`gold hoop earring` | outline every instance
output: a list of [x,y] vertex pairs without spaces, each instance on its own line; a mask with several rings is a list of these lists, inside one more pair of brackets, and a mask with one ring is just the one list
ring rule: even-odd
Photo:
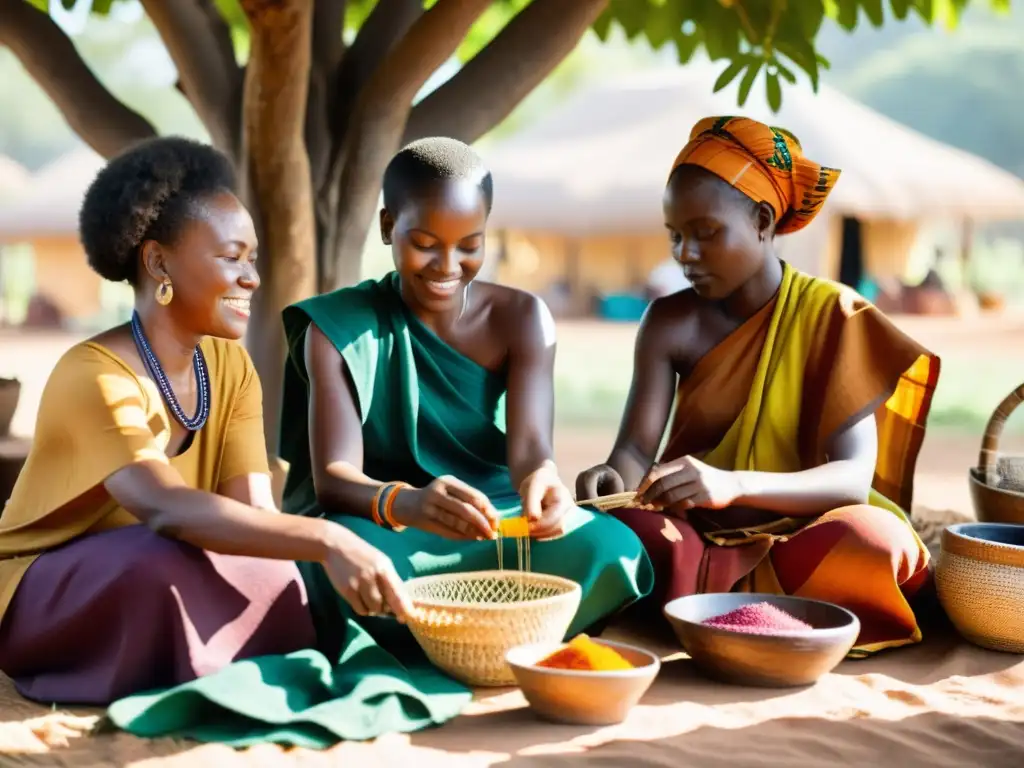
[[162,306],[166,306],[170,304],[173,298],[173,287],[170,279],[165,277],[164,279],[158,287],[155,295],[156,301]]

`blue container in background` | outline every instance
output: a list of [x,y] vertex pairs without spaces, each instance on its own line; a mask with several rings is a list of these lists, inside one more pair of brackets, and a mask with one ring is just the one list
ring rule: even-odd
[[616,322],[638,322],[641,318],[649,303],[647,299],[631,294],[611,294],[598,299],[598,315],[601,319]]

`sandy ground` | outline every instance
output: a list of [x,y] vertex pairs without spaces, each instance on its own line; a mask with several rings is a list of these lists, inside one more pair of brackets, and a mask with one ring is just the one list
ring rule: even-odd
[[[461,718],[441,729],[411,736],[389,736],[372,745],[343,744],[328,752],[283,751],[267,746],[243,752],[167,739],[146,742],[123,734],[74,738],[93,723],[94,709],[56,716],[20,698],[0,674],[0,766],[199,768],[275,766],[463,766],[519,765],[585,768],[602,766],[747,765],[811,768],[827,761],[873,766],[886,759],[908,765],[1020,765],[1024,735],[1024,668],[1019,657],[982,651],[959,641],[939,639],[871,662],[847,662],[817,685],[789,693],[714,686],[702,681],[691,669],[691,662],[670,655],[656,685],[624,725],[601,729],[545,726],[530,716],[518,691],[482,695]],[[928,434],[918,466],[917,503],[935,510],[971,511],[964,475],[976,461],[981,437],[938,430]],[[901,320],[900,324],[935,351],[967,362],[991,360],[1021,346],[1024,318],[981,318],[969,320]],[[0,376],[18,376],[25,388],[13,428],[17,434],[30,434],[41,389],[53,364],[75,338],[69,335],[0,331]],[[565,478],[604,458],[615,435],[610,427],[558,427],[555,450]],[[602,358],[611,345],[630,347],[634,326],[566,322],[560,330],[560,349],[571,349],[575,359]],[[1007,451],[1024,453],[1024,436],[1004,441]]]

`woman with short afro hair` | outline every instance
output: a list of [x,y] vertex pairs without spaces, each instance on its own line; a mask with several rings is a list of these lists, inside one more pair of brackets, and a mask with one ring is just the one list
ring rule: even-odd
[[213,148],[186,139],[161,137],[135,146],[101,170],[85,196],[80,215],[81,239],[91,267],[104,278],[134,286],[133,320],[71,347],[56,364],[43,392],[31,452],[0,519],[0,667],[25,697],[44,702],[103,704],[140,691],[186,682],[243,658],[286,653],[314,646],[315,634],[296,561],[320,562],[332,583],[383,591],[400,615],[406,603],[401,584],[388,558],[347,530],[329,521],[278,514],[274,503],[264,439],[261,385],[246,350],[236,342],[246,332],[250,301],[260,282],[256,269],[257,241],[252,218],[235,195],[231,163]]

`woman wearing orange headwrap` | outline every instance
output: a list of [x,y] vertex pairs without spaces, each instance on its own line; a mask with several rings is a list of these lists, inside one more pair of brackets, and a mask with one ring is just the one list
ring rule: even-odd
[[[854,611],[862,623],[856,654],[919,641],[922,636],[909,601],[928,580],[928,554],[909,522],[913,474],[939,369],[938,359],[897,329],[880,312],[849,288],[798,272],[775,256],[773,237],[801,230],[817,215],[841,173],[807,159],[793,134],[744,117],[716,117],[700,121],[673,165],[664,196],[664,215],[674,254],[693,287],[651,303],[638,334],[634,377],[620,434],[607,462],[582,473],[577,482],[579,499],[636,488],[641,500],[659,510],[628,508],[615,513],[641,536],[656,569],[655,607],[684,594],[737,590],[795,595],[832,601]],[[656,456],[675,401],[676,408],[665,450]]]

